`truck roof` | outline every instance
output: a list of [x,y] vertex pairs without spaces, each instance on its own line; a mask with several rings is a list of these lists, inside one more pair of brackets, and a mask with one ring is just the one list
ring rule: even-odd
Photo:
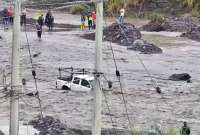
[[76,75],[73,77],[77,77],[81,79],[90,80],[94,80],[94,76],[90,75]]

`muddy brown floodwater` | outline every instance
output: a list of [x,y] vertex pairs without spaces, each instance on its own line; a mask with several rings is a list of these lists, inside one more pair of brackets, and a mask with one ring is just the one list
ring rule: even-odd
[[[118,67],[122,75],[122,79],[123,87],[128,108],[128,112],[133,126],[140,130],[150,131],[157,124],[165,131],[170,128],[179,129],[186,120],[191,128],[191,134],[196,135],[200,134],[200,99],[199,95],[200,79],[200,60],[200,43],[180,37],[160,36],[152,34],[149,35],[143,35],[145,38],[158,43],[163,48],[163,53],[149,55],[127,50],[124,46],[112,44],[116,58]],[[95,42],[81,38],[77,35],[85,32],[75,28],[73,31],[67,31],[52,33],[46,31],[42,37],[42,41],[38,41],[35,32],[27,32],[32,54],[41,54],[32,59],[39,79],[38,86],[40,93],[44,115],[49,115],[59,119],[64,123],[70,127],[76,128],[87,129],[91,128],[92,112],[92,100],[93,102],[92,92],[85,93],[81,92],[67,92],[55,89],[55,81],[58,75],[58,67],[77,67],[94,68],[94,60]],[[112,115],[114,123],[118,128],[129,128],[118,83],[114,83],[114,87],[112,91],[106,93],[106,95],[112,114],[109,114],[105,102],[105,98],[103,98],[102,125],[105,128],[111,128],[112,124],[110,120],[110,115]],[[24,31],[22,32],[21,53],[21,76],[27,78],[27,91],[35,91],[34,82],[31,75],[31,69],[26,40]],[[3,38],[0,42],[0,56],[1,70],[6,67],[8,72],[10,72],[11,54],[11,30],[5,31],[1,31],[0,33]],[[32,97],[25,97],[20,100],[20,121],[23,122],[29,121],[39,114],[38,108],[33,108],[38,106],[37,100]],[[116,81],[114,64],[109,46],[109,42],[103,42],[103,68],[107,78]],[[170,81],[164,80],[174,73],[184,73],[189,73],[192,77],[192,83]],[[5,125],[9,123],[9,102],[0,103],[0,125]],[[153,87],[151,80],[138,59],[137,54],[143,61],[147,68],[162,90],[162,95],[158,94]],[[78,20],[77,15],[73,21]]]

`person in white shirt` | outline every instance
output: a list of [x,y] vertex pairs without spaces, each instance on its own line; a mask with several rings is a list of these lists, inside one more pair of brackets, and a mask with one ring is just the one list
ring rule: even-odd
[[119,21],[120,23],[124,23],[124,19],[125,9],[123,8],[120,9],[120,14]]

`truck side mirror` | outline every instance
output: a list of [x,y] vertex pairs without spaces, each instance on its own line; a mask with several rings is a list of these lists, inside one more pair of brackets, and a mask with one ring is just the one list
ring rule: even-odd
[[114,84],[110,81],[108,81],[108,88],[112,88],[112,84]]

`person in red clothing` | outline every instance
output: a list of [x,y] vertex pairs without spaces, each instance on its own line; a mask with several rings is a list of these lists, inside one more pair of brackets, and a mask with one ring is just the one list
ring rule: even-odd
[[92,16],[93,24],[92,28],[95,29],[96,27],[96,14],[94,10],[92,13]]
[[10,6],[8,9],[8,13],[7,11],[8,15],[8,19],[11,25],[12,24],[13,24],[14,11],[13,7]]

